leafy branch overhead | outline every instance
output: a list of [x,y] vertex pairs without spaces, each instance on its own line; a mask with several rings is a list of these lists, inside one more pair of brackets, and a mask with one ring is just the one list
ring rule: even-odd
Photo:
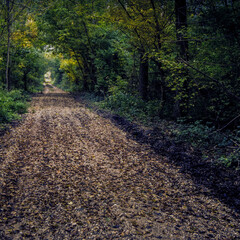
[[21,74],[16,69],[17,65],[24,66],[18,57],[22,48],[36,48],[43,52],[50,48],[52,58],[47,59],[50,63],[45,71],[51,70],[56,83],[70,89],[90,91],[108,98],[112,95],[111,89],[118,88],[119,79],[127,86],[121,93],[140,97],[145,101],[158,101],[161,110],[157,112],[157,117],[168,118],[183,118],[194,120],[210,121],[216,126],[220,126],[231,120],[232,113],[239,112],[239,38],[239,3],[235,1],[223,1],[219,0],[199,2],[180,0],[163,1],[149,0],[111,0],[106,3],[102,0],[88,1],[29,1],[8,0],[1,4],[0,28],[2,43],[0,50],[0,76],[2,85],[10,89],[17,87],[30,89],[37,85],[26,72]]

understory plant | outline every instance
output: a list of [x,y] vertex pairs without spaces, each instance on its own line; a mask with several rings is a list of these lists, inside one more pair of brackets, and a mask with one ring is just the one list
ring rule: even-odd
[[136,120],[144,123],[148,123],[151,120],[158,118],[158,113],[161,109],[161,105],[160,101],[154,100],[146,102],[144,101],[138,96],[125,92],[121,90],[118,90],[113,92],[107,97],[100,104],[101,107],[109,109],[124,117],[125,117],[129,120]]
[[20,114],[23,114],[27,112],[27,108],[28,106],[27,102],[27,98],[26,94],[22,93],[24,92],[20,90],[13,90],[9,92],[0,89],[0,123],[4,123],[12,121],[20,118]]
[[213,126],[208,126],[211,124],[204,124],[200,121],[197,121],[191,124],[179,124],[177,129],[173,130],[173,134],[177,142],[189,144],[196,149],[200,150],[203,154],[203,158],[208,159],[214,160],[214,162],[225,165],[225,166],[234,168],[239,169],[240,165],[240,126],[234,131],[223,131],[218,130]]

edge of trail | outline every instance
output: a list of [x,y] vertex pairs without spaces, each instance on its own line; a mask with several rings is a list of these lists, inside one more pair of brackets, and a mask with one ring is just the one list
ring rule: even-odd
[[2,137],[0,153],[2,157],[0,168],[0,239],[9,239],[120,239],[232,239],[240,237],[240,225],[239,214],[214,195],[214,191],[203,184],[195,182],[191,174],[183,172],[180,166],[174,165],[163,151],[158,154],[152,150],[151,145],[131,139],[127,133],[112,123],[110,119],[101,117],[93,111],[86,108],[83,103],[77,101],[69,94],[63,92],[55,87],[47,85],[43,94],[36,95],[32,100],[31,107],[23,122]]
[[123,117],[104,109],[99,108],[86,98],[80,94],[73,94],[73,97],[79,102],[84,103],[84,105],[92,110],[101,117],[108,119],[116,126],[126,132],[128,137],[136,141],[141,144],[146,144],[150,145],[152,150],[157,154],[167,157],[169,163],[178,167],[182,173],[190,175],[194,182],[204,186],[211,190],[211,195],[223,202],[235,211],[240,213],[240,176],[239,171],[212,162],[211,159],[203,159],[201,151],[192,148],[191,146],[177,142],[168,136],[165,131],[168,131],[168,127],[166,122],[161,123],[150,127],[146,127],[138,123],[131,122]]

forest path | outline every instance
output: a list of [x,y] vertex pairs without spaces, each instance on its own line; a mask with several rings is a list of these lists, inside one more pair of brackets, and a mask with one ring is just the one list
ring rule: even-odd
[[0,142],[0,239],[149,239],[240,239],[240,226],[239,215],[218,200],[213,198],[203,186],[196,186],[190,176],[180,173],[177,168],[168,164],[163,157],[157,155],[146,145],[142,145],[126,137],[126,133],[114,126],[110,120],[100,117],[76,101],[68,94],[48,84],[44,93],[33,98],[32,105],[26,119],[18,126],[3,136]]

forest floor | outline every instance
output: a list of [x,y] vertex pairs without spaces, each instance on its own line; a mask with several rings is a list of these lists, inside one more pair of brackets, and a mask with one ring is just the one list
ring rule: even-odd
[[149,144],[140,143],[129,137],[127,133],[112,123],[111,119],[101,117],[95,112],[86,108],[84,104],[76,100],[70,95],[48,84],[43,94],[36,95],[33,99],[29,112],[20,125],[13,128],[2,136],[0,143],[0,239],[129,239],[240,239],[240,213],[210,192],[214,191],[205,184],[197,183],[190,174],[181,171],[181,167],[171,163],[166,155],[154,151]]

